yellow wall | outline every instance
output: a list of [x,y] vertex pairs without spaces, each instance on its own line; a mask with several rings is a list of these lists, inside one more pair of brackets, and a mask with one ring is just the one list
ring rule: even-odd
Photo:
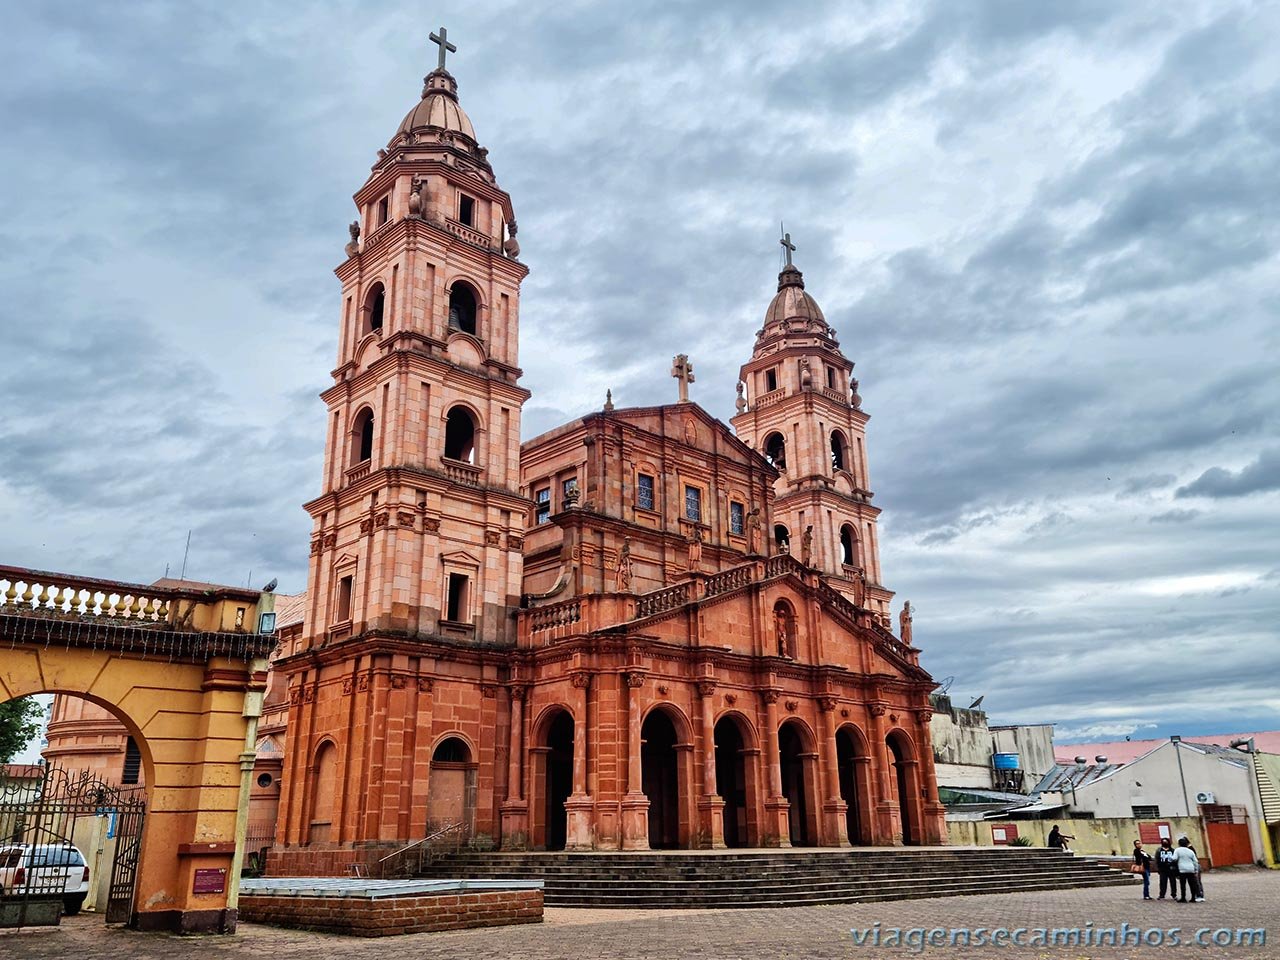
[[[1033,846],[1045,847],[1050,830],[1056,823],[1062,832],[1076,837],[1068,844],[1073,851],[1084,854],[1127,856],[1132,855],[1133,841],[1139,839],[1139,821],[1128,818],[1107,818],[1109,819],[986,821],[947,821],[949,844],[972,846],[992,846],[992,825],[1016,823],[1019,836],[1031,838]],[[1198,851],[1205,852],[1208,848],[1203,836],[1201,821],[1198,817],[1170,817],[1148,822],[1169,822],[1174,843],[1182,836],[1187,836]]]

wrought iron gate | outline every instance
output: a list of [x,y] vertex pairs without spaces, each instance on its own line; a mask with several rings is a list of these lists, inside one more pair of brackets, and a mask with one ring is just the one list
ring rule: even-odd
[[[106,920],[110,923],[129,922],[132,913],[134,889],[145,814],[145,793],[142,787],[124,788],[107,784],[89,771],[69,770],[53,765],[15,765],[0,773],[0,926],[27,926],[56,915],[58,906],[67,913],[77,913],[84,902],[93,902],[92,890],[97,881],[91,865],[95,860],[111,871]],[[113,840],[115,849],[108,868],[96,855]]]

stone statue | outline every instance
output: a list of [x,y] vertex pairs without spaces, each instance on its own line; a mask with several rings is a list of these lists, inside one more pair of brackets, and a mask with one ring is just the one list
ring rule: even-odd
[[801,563],[807,567],[810,565],[812,558],[813,533],[813,526],[808,524],[802,536],[801,553]]
[[761,525],[759,508],[753,508],[747,513],[746,524],[750,554],[757,555],[761,553]]
[[912,624],[913,618],[911,605],[909,601],[905,601],[899,616],[900,638],[904,644],[910,646],[912,643]]
[[867,600],[867,595],[865,575],[862,568],[857,568],[853,575],[853,597],[855,605],[865,609]]
[[777,648],[777,656],[782,657],[790,657],[791,637],[790,616],[780,607],[775,609],[775,625]]
[[503,251],[505,255],[512,259],[518,258],[520,251],[520,245],[516,239],[517,229],[517,223],[513,220],[507,226],[508,238],[503,245]]
[[854,409],[860,409],[861,405],[862,399],[858,392],[859,382],[857,378],[851,378],[850,383],[850,392],[851,390],[850,403]]
[[358,254],[359,250],[359,240],[361,231],[358,220],[352,222],[349,227],[350,240],[345,249],[348,256],[354,256]]
[[408,201],[409,216],[416,218],[425,218],[428,207],[429,195],[426,178],[414,178],[411,184],[411,190]]
[[813,385],[812,380],[813,380],[809,357],[803,357],[800,362],[800,382],[802,390],[811,390]]
[[747,410],[747,403],[744,396],[744,385],[740,380],[736,387],[736,410],[739,415]]
[[631,538],[625,537],[621,548],[615,570],[615,592],[630,592],[633,573],[631,554]]
[[701,528],[695,526],[693,535],[688,542],[688,569],[691,571],[696,571],[700,569],[703,541]]

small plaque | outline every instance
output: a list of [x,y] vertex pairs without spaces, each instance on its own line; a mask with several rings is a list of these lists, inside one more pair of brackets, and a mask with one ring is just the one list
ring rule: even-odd
[[215,868],[213,869],[195,869],[194,874],[193,894],[218,894],[225,893],[227,868]]

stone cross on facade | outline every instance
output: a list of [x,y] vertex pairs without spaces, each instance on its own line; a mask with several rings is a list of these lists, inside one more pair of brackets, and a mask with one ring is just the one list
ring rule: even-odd
[[792,259],[792,255],[797,248],[791,241],[789,233],[784,233],[784,237],[779,241],[785,250],[786,266],[791,267],[793,264]]
[[445,70],[446,66],[446,57],[448,52],[457,52],[457,46],[447,41],[447,32],[446,28],[442,26],[439,30],[439,34],[433,33],[429,34],[429,39],[433,42],[439,45],[438,65],[438,69]]
[[671,376],[679,381],[679,402],[684,403],[688,402],[688,384],[695,381],[693,366],[686,354],[680,354],[673,358],[673,364],[671,372]]

